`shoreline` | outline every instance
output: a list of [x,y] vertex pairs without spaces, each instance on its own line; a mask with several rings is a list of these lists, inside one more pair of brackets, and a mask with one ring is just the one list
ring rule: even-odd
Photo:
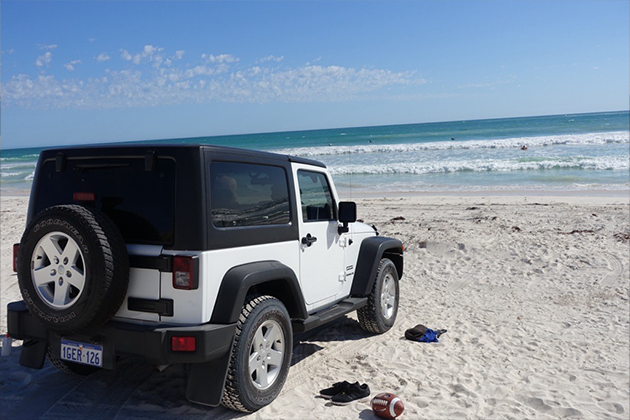
[[5,197],[9,198],[16,197],[27,197],[27,199],[30,195],[30,190],[14,190],[8,191],[4,190],[0,190],[0,197]]
[[347,195],[359,199],[384,198],[394,198],[403,197],[405,198],[418,197],[511,197],[515,198],[522,197],[565,197],[588,198],[592,197],[609,198],[627,198],[630,203],[630,189],[624,190],[531,190],[512,189],[514,190],[493,190],[459,191],[444,190],[436,191],[415,191],[369,192],[352,192],[348,194],[344,191],[338,191],[339,195]]

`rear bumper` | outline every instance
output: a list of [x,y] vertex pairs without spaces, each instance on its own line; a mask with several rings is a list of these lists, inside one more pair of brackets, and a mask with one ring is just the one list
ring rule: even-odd
[[[177,363],[202,363],[220,359],[231,350],[236,324],[206,324],[190,327],[153,327],[111,321],[87,334],[73,334],[63,335],[50,330],[43,326],[31,315],[23,301],[8,304],[8,334],[16,339],[46,343],[50,346],[53,358],[60,359],[60,342],[62,338],[84,343],[98,344],[103,346],[103,367],[112,370],[117,356],[133,356],[140,357],[152,364],[163,365]],[[171,339],[178,336],[194,336],[196,340],[196,350],[191,352],[175,352],[171,350]]]

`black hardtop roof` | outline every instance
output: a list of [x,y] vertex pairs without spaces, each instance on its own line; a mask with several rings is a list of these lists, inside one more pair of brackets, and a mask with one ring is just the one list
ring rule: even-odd
[[318,161],[299,157],[255,150],[221,146],[202,144],[152,143],[151,142],[136,144],[111,144],[70,146],[48,149],[42,151],[42,156],[53,157],[60,153],[70,156],[91,155],[103,156],[104,154],[123,155],[136,154],[143,155],[150,152],[161,153],[170,155],[179,150],[186,151],[198,150],[210,152],[211,154],[222,155],[242,156],[251,159],[259,158],[267,160],[279,160],[316,166],[326,168],[324,164]]

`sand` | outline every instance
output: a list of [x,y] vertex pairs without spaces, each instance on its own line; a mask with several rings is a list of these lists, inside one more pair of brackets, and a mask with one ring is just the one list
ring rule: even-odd
[[[375,419],[367,402],[356,402],[344,407],[333,406],[316,396],[318,390],[342,379],[369,384],[373,394],[386,391],[398,394],[406,405],[406,419],[627,419],[630,415],[630,308],[629,271],[630,201],[628,197],[514,196],[479,196],[408,196],[358,200],[359,218],[376,225],[381,234],[401,238],[407,247],[398,320],[391,332],[373,337],[360,330],[354,314],[303,336],[295,346],[291,371],[282,393],[274,403],[247,417],[254,419]],[[48,364],[40,371],[20,367],[18,342],[11,356],[0,358],[2,418],[178,419],[185,418],[231,419],[243,416],[220,407],[212,409],[187,402],[184,396],[184,372],[182,366],[171,366],[161,372],[136,360],[122,360],[116,371],[102,371],[83,379],[60,373]],[[1,333],[6,331],[6,303],[20,298],[15,276],[11,270],[11,244],[20,241],[28,199],[2,197],[1,287],[2,297]],[[449,330],[436,344],[405,341],[403,331],[418,324]]]

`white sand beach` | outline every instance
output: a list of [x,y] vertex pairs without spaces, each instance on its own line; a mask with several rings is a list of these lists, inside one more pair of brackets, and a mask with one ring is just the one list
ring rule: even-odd
[[[423,195],[357,199],[359,218],[377,227],[381,234],[400,238],[406,245],[404,276],[401,281],[401,305],[395,327],[385,335],[371,336],[361,330],[354,315],[307,334],[295,345],[293,362],[285,388],[274,403],[247,417],[221,407],[212,409],[187,402],[184,393],[184,369],[173,365],[162,371],[134,360],[122,360],[115,371],[100,371],[88,377],[71,377],[46,364],[43,370],[30,370],[19,366],[19,343],[14,343],[12,356],[0,358],[1,409],[2,419],[189,419],[376,419],[367,402],[355,402],[345,407],[333,406],[317,396],[317,391],[341,380],[366,382],[374,395],[385,390],[399,395],[406,407],[402,419],[627,419],[630,415],[630,198],[626,197],[477,195],[464,196]],[[2,197],[1,283],[2,307],[0,334],[6,331],[6,303],[21,299],[11,266],[12,244],[18,242],[24,229],[27,197]],[[404,340],[404,331],[418,324],[448,330],[437,343],[428,344]]]

